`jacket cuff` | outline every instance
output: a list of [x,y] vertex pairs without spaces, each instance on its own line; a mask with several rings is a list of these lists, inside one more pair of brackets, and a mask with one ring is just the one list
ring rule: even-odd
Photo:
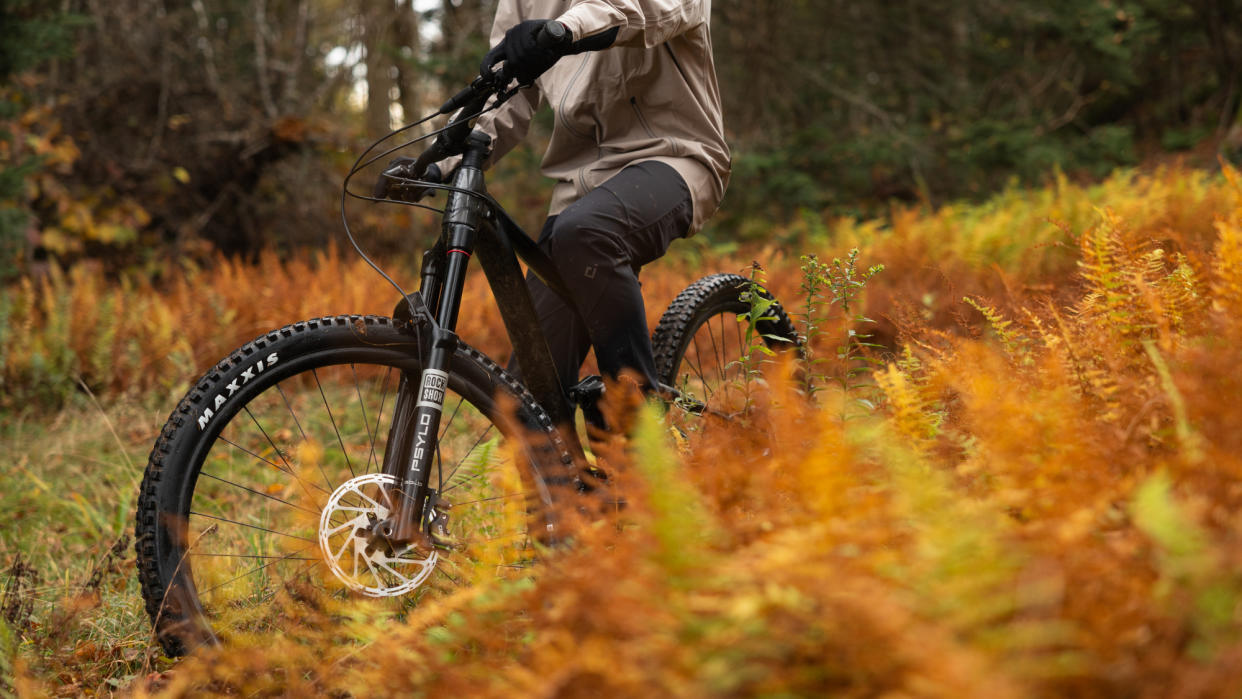
[[556,19],[567,27],[574,41],[594,35],[615,27],[624,27],[626,23],[625,15],[607,3],[597,0],[585,0],[576,4]]

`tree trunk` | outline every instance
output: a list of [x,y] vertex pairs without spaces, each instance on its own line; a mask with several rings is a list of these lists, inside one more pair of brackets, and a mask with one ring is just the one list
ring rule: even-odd
[[419,18],[413,6],[413,0],[399,0],[397,7],[397,15],[393,24],[397,75],[397,85],[404,122],[415,121],[420,115],[418,93],[423,83],[419,79],[420,44],[419,39]]
[[393,68],[391,35],[392,11],[382,6],[377,7],[371,2],[363,2],[364,44],[367,81],[366,132],[375,137],[388,133],[391,129],[391,94],[394,83],[391,73]]
[[442,34],[441,55],[446,62],[444,76],[450,90],[454,91],[477,74],[479,63],[487,47],[495,4],[489,0],[461,0],[456,4],[451,0],[443,0],[441,22]]

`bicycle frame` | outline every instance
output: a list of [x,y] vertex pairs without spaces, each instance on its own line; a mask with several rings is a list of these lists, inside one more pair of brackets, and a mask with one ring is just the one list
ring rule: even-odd
[[548,414],[577,459],[582,460],[582,449],[574,428],[574,411],[561,384],[518,262],[519,258],[557,294],[570,298],[554,265],[511,217],[486,194],[482,164],[491,150],[490,138],[475,132],[467,138],[463,158],[449,192],[438,243],[424,253],[419,292],[398,304],[397,315],[412,314],[431,331],[430,350],[416,388],[413,377],[402,375],[382,471],[393,476],[397,485],[391,495],[398,506],[388,520],[378,527],[378,532],[394,544],[407,543],[420,536],[435,514],[426,507],[432,490],[429,484],[452,355],[459,341],[455,332],[469,259],[476,254],[497,302],[521,372],[522,382]]

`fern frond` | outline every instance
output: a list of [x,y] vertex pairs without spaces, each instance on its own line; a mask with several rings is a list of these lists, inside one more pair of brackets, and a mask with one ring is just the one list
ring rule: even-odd
[[993,332],[999,340],[1006,355],[1015,363],[1022,364],[1029,360],[1028,352],[1029,340],[1015,328],[1014,322],[1004,317],[1002,313],[993,307],[971,297],[964,297],[962,301],[969,305],[984,316]]
[[1242,216],[1234,220],[1224,220],[1216,222],[1219,236],[1214,253],[1211,290],[1213,309],[1232,319],[1242,317]]
[[[899,431],[921,448],[925,448],[938,435],[943,415],[934,409],[926,394],[925,388],[914,375],[905,371],[896,364],[889,364],[884,370],[875,372],[872,377],[884,395],[894,424]],[[906,366],[911,366],[912,355],[907,355]]]

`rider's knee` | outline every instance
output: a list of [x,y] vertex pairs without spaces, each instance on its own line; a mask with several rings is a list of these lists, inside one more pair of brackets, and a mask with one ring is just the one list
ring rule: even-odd
[[618,232],[609,229],[595,212],[587,211],[572,206],[558,216],[553,225],[549,252],[557,265],[566,276],[582,276],[591,277],[593,269],[601,265],[614,265],[627,259],[628,252],[618,239]]

